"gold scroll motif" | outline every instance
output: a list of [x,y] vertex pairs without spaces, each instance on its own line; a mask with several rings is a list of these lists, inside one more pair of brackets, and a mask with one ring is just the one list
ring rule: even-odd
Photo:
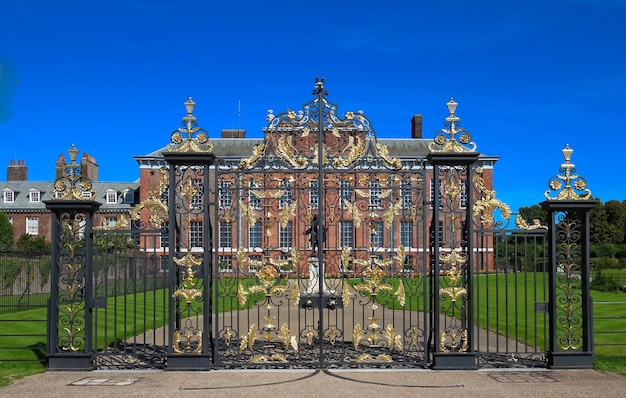
[[511,217],[511,210],[509,206],[495,197],[496,191],[487,189],[484,184],[483,173],[483,169],[479,167],[475,171],[473,182],[479,199],[475,201],[473,209],[473,216],[475,217],[480,216],[480,221],[483,226],[489,225],[494,222],[492,211],[496,209],[499,209],[503,218],[507,220]]

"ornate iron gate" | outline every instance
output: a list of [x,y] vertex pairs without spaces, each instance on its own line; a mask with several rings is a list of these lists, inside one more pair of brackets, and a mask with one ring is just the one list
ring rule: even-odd
[[[93,226],[93,216],[100,204],[88,198],[92,183],[81,176],[74,150],[65,175],[55,183],[54,198],[46,203],[54,215],[48,355],[48,367],[58,369],[153,367],[175,369],[321,367],[431,367],[437,369],[465,369],[480,366],[588,366],[591,356],[588,322],[589,306],[578,308],[571,295],[561,298],[557,281],[567,280],[567,287],[588,302],[588,230],[587,213],[593,204],[586,196],[567,196],[561,203],[545,202],[551,220],[547,228],[516,219],[516,229],[506,230],[493,218],[496,211],[507,221],[511,214],[507,206],[494,197],[468,132],[461,128],[452,99],[443,132],[428,144],[427,156],[392,157],[387,146],[377,140],[372,124],[362,112],[338,113],[338,107],[328,100],[323,80],[316,80],[313,99],[300,110],[268,115],[265,136],[245,157],[216,153],[206,132],[197,126],[192,99],[186,102],[187,115],[163,152],[162,167],[141,203],[115,225]],[[556,251],[554,242],[564,222],[555,215],[559,212],[575,215],[583,234],[572,234],[571,243]],[[570,175],[558,176],[571,192]],[[576,313],[574,318],[558,317],[561,310]],[[567,303],[564,310],[553,305],[556,298]],[[565,151],[568,174],[573,168]]]
[[302,110],[269,115],[264,141],[255,147],[252,157],[235,162],[219,161],[215,168],[216,193],[214,217],[217,222],[216,269],[215,366],[222,367],[289,366],[296,367],[425,366],[428,360],[427,335],[428,325],[427,312],[428,239],[424,190],[426,168],[423,159],[404,163],[390,157],[385,146],[377,142],[370,122],[363,114],[350,112],[340,116],[336,105],[327,100],[322,81],[318,80],[312,101],[303,105]]

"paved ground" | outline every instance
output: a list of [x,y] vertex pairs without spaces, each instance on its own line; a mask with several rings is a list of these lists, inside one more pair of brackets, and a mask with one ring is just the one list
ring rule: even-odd
[[455,397],[565,397],[569,398],[586,397],[626,397],[626,377],[592,370],[515,370],[448,371],[416,370],[368,370],[358,371],[336,370],[325,370],[219,371],[178,372],[172,371],[135,371],[49,372],[24,378],[7,387],[0,388],[0,397],[99,397],[189,397],[271,397],[324,398],[358,396],[363,397]]

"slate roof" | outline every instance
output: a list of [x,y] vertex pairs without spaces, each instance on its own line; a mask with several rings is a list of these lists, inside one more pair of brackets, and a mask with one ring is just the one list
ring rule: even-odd
[[[50,194],[54,187],[54,182],[50,181],[30,181],[4,181],[0,182],[0,211],[6,212],[42,212],[47,211],[44,201],[50,199]],[[139,187],[139,182],[102,182],[98,181],[93,183],[93,189],[96,193],[95,201],[102,203],[99,212],[115,212],[130,209],[137,200],[136,192]],[[117,203],[114,204],[106,202],[106,192],[109,190],[114,190],[119,193]],[[40,202],[30,202],[29,192],[32,188],[40,191]],[[14,203],[5,203],[3,192],[7,189],[14,191]],[[124,203],[121,193],[127,189],[132,195],[132,203]]]

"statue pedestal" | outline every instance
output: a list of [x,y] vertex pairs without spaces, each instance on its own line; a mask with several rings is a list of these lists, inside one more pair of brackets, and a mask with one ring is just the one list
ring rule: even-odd
[[[317,257],[311,257],[308,259],[309,267],[309,281],[308,285],[306,289],[306,294],[310,295],[313,294],[318,294],[320,290],[320,286],[319,285],[320,281],[319,258]],[[321,280],[323,288],[324,285],[323,274]]]

